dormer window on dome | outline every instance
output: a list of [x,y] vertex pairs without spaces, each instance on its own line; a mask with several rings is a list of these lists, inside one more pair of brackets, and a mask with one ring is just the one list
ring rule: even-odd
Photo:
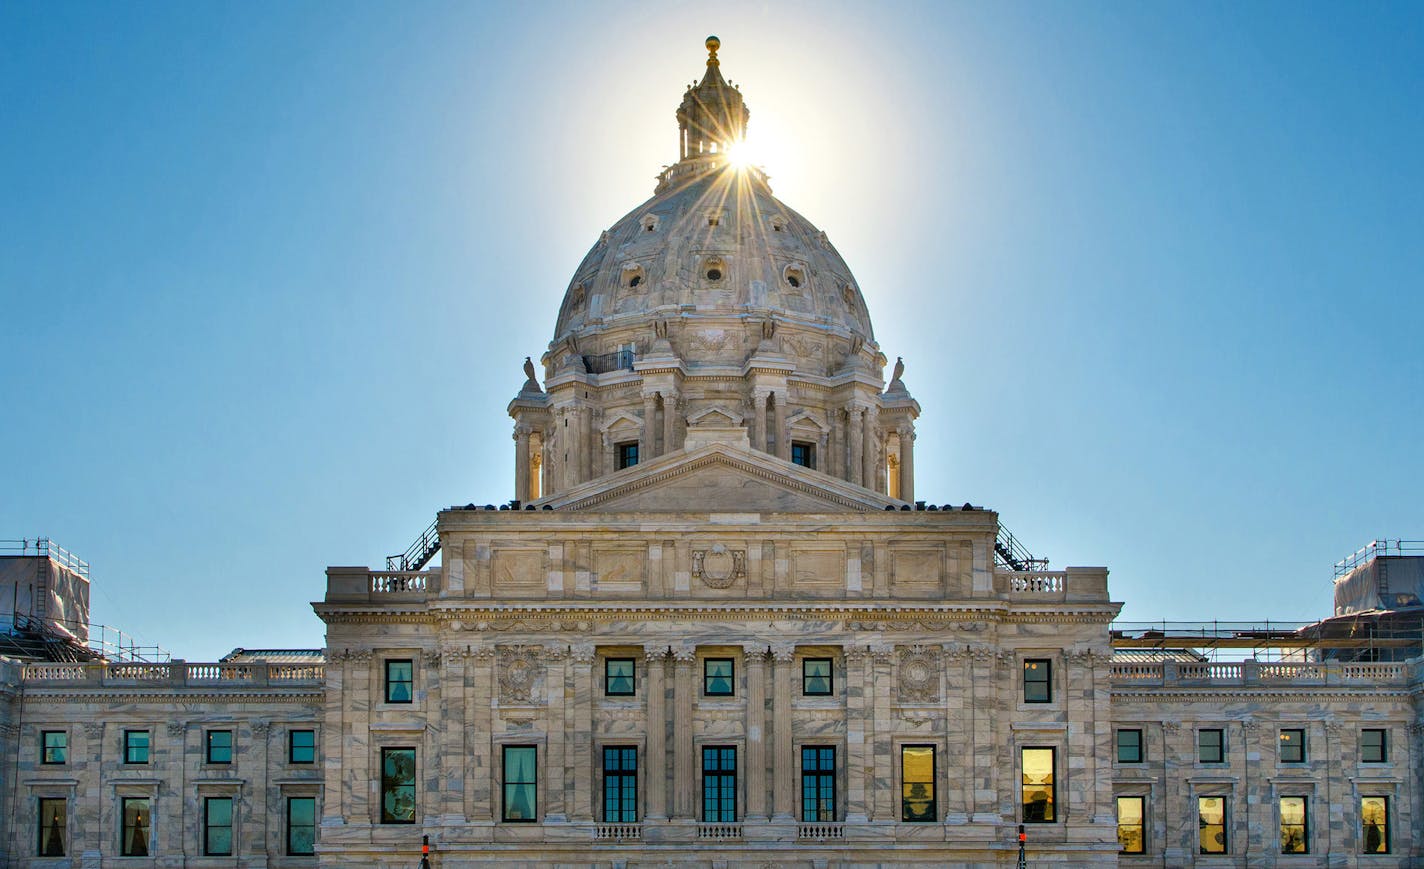
[[656,215],[650,214],[642,217],[640,222],[643,228],[644,232],[655,232],[658,228],[661,219]]
[[806,272],[803,266],[793,264],[787,266],[784,270],[783,277],[787,285],[793,289],[798,289],[804,286],[806,281]]
[[726,270],[724,260],[720,257],[713,256],[707,258],[704,262],[704,275],[707,280],[714,283],[722,281],[725,275]]
[[625,263],[622,268],[622,284],[626,287],[631,288],[635,288],[642,284],[647,277],[642,266],[637,263]]

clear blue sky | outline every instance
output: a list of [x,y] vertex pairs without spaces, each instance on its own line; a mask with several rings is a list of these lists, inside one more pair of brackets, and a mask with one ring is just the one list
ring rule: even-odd
[[508,499],[513,475],[507,402],[522,382],[521,359],[544,350],[569,275],[602,229],[650,195],[656,170],[675,158],[674,107],[703,64],[705,35],[720,35],[724,73],[742,85],[778,196],[826,230],[859,277],[886,355],[906,357],[906,382],[922,403],[916,490],[933,501],[983,503],[1052,564],[1106,564],[1126,618],[1310,619],[1329,613],[1331,563],[1377,535],[1424,537],[1424,279],[1424,8],[1416,3],[1130,3],[836,4],[42,3],[0,3],[0,457],[0,537],[49,535],[94,563],[94,616],[198,661],[241,647],[321,645],[323,632],[307,603],[322,596],[326,564],[372,564],[405,547],[443,505]]

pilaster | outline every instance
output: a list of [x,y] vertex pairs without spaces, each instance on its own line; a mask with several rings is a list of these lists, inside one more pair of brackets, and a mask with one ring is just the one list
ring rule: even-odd
[[695,749],[693,728],[695,647],[685,645],[672,647],[675,673],[674,695],[675,701],[673,756],[674,764],[674,818],[689,820],[696,818],[693,791],[695,771],[693,763]]
[[783,643],[771,646],[771,655],[774,676],[773,701],[773,754],[771,766],[773,773],[773,814],[777,820],[794,820],[796,799],[795,788],[796,781],[791,702],[791,671],[795,656],[795,645]]
[[643,648],[647,667],[647,743],[645,764],[647,768],[645,779],[647,783],[646,819],[661,820],[667,817],[667,794],[665,684],[665,664],[668,648],[664,645],[648,645]]
[[766,726],[765,703],[767,645],[761,643],[746,643],[743,648],[747,671],[747,706],[745,727],[746,737],[747,800],[745,817],[749,822],[767,819],[766,746],[765,742]]

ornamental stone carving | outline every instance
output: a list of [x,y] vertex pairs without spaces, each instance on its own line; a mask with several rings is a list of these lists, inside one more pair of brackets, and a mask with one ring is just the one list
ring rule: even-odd
[[498,682],[500,690],[500,699],[501,703],[531,704],[535,702],[534,689],[540,670],[539,660],[534,649],[523,647],[511,649],[501,649],[499,654],[498,671]]
[[728,588],[746,576],[745,564],[746,556],[745,550],[731,550],[721,544],[716,544],[706,550],[695,550],[692,554],[692,574],[706,586],[716,589]]
[[265,738],[269,730],[270,724],[266,721],[256,721],[252,723],[251,728],[253,735],[258,738]]
[[441,662],[441,654],[437,651],[425,651],[421,653],[424,666],[430,669],[438,669]]
[[786,664],[792,662],[795,657],[795,645],[788,643],[777,643],[770,646],[770,654],[774,662],[781,664]]
[[665,660],[669,653],[669,647],[666,645],[646,645],[644,648],[645,659],[650,663],[659,663]]
[[104,727],[103,722],[86,722],[83,726],[87,738],[91,740],[97,740],[102,738]]
[[180,737],[184,734],[186,727],[185,723],[175,722],[169,722],[166,727],[168,735],[175,738]]
[[899,695],[901,702],[935,702],[939,695],[939,675],[940,667],[938,657],[932,649],[921,647],[914,647],[901,653],[899,665]]
[[696,659],[696,648],[690,645],[684,644],[671,647],[671,654],[675,662],[680,665],[690,664]]
[[573,645],[569,649],[569,658],[576,663],[583,664],[591,664],[594,660],[596,656],[595,646],[590,643],[581,643]]

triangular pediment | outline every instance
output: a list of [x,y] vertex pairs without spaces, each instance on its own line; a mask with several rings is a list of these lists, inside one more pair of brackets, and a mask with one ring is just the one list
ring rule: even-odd
[[901,502],[847,482],[800,467],[770,455],[717,443],[690,450],[680,450],[641,465],[592,480],[538,502],[557,509],[617,512],[857,512],[881,510]]

